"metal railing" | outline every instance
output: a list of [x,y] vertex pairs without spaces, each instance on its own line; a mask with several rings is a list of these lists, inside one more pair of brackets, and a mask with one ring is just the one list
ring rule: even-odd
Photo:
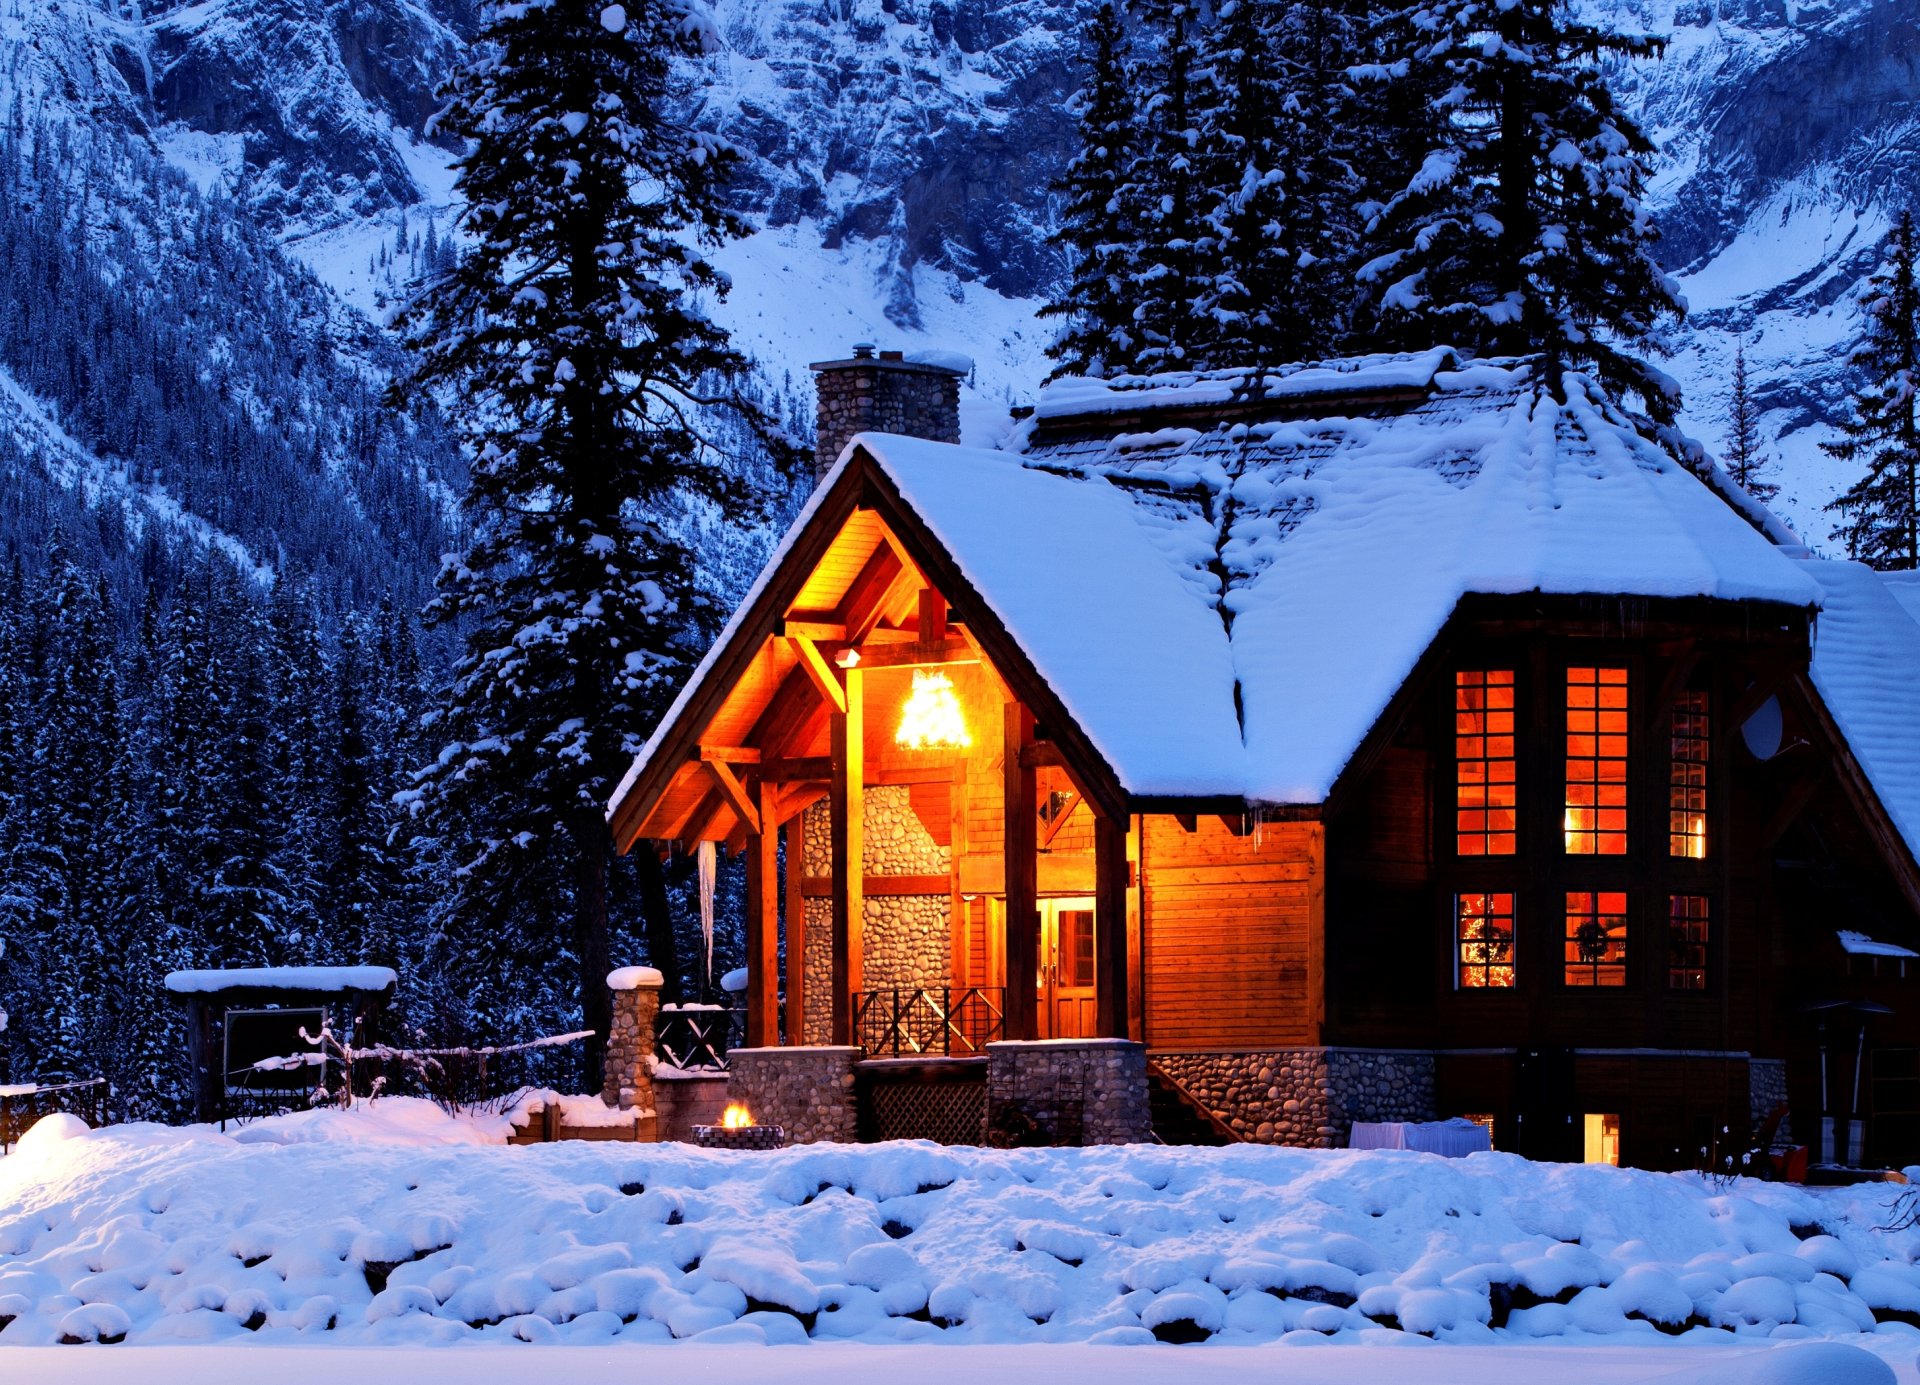
[[1005,987],[941,987],[864,990],[855,994],[855,1042],[871,1057],[937,1057],[972,1056],[984,1053],[986,1044],[1004,1037]]
[[104,1102],[109,1093],[107,1079],[101,1078],[47,1084],[29,1083],[0,1086],[0,1153],[8,1150],[31,1125],[46,1115],[62,1112],[77,1115],[91,1127],[101,1124]]
[[667,1005],[661,1007],[656,1017],[655,1054],[660,1062],[685,1071],[706,1071],[723,1072],[728,1070],[730,1049],[745,1044],[746,1012],[745,1007],[731,1008],[714,1005]]

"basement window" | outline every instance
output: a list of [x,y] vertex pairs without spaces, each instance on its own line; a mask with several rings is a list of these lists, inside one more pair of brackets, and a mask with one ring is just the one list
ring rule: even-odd
[[1572,667],[1567,670],[1566,731],[1565,851],[1575,855],[1624,855],[1627,849],[1627,804],[1628,702],[1627,669],[1621,668]]
[[1456,850],[1462,856],[1511,855],[1516,851],[1515,683],[1513,670],[1470,670],[1455,674]]
[[1566,985],[1585,987],[1623,987],[1626,982],[1627,930],[1626,894],[1622,892],[1570,892],[1566,894],[1564,980]]
[[1461,989],[1508,988],[1515,986],[1515,947],[1513,894],[1507,892],[1493,893],[1464,893],[1456,896],[1456,943],[1458,959],[1457,984]]
[[1670,857],[1704,860],[1707,849],[1707,782],[1710,742],[1707,695],[1703,690],[1680,693],[1671,716],[1669,810]]

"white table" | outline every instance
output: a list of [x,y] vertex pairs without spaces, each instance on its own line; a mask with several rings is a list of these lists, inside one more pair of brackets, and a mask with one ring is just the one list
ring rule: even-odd
[[1350,1133],[1349,1149],[1407,1149],[1433,1153],[1448,1157],[1459,1157],[1491,1149],[1491,1135],[1486,1126],[1458,1117],[1444,1121],[1430,1122],[1354,1122]]

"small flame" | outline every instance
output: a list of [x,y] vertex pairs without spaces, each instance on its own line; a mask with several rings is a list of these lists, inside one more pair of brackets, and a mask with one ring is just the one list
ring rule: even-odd
[[970,746],[971,740],[956,692],[946,673],[915,669],[913,676],[913,688],[905,705],[895,739],[900,746],[913,749],[962,748]]
[[740,1129],[754,1126],[755,1122],[747,1107],[739,1103],[733,1103],[726,1107],[722,1115],[721,1126],[726,1129]]

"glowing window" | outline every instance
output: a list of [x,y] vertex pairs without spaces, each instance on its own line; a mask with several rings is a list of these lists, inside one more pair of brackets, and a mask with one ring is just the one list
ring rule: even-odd
[[1700,991],[1706,989],[1709,939],[1709,902],[1706,896],[1673,894],[1670,898],[1668,984],[1671,989]]
[[1592,1164],[1619,1165],[1620,1117],[1617,1113],[1584,1113],[1584,1162]]
[[1626,896],[1624,892],[1571,892],[1566,895],[1564,979],[1567,985],[1612,987],[1625,986],[1627,942]]
[[1707,781],[1710,741],[1707,695],[1703,690],[1680,693],[1672,713],[1669,803],[1670,856],[1704,860],[1707,850]]
[[1567,671],[1566,783],[1564,828],[1566,853],[1580,855],[1622,855],[1627,851],[1627,791],[1628,701],[1627,670],[1615,668],[1573,667]]
[[1510,670],[1475,670],[1455,674],[1456,842],[1459,855],[1512,855],[1516,850],[1515,700],[1514,672]]
[[1456,937],[1458,956],[1458,985],[1462,988],[1510,987],[1515,986],[1513,897],[1511,893],[1479,893],[1456,895]]

